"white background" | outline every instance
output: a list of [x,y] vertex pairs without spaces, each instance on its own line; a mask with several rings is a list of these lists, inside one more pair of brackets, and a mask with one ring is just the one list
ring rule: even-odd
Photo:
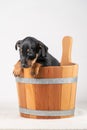
[[79,65],[78,87],[77,88],[77,103],[82,102],[87,102],[87,71],[87,0],[0,0],[0,102],[17,102],[17,93],[15,79],[13,75],[12,74],[14,64],[16,63],[19,58],[19,54],[15,49],[15,44],[17,40],[25,38],[27,36],[31,36],[35,37],[45,43],[49,48],[49,52],[56,57],[59,61],[61,60],[62,44],[61,46],[62,38],[67,35],[68,35],[73,37],[72,60],[74,62],[78,63]]

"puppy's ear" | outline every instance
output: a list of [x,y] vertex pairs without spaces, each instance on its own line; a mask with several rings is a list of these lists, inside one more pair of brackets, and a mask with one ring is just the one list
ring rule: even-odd
[[15,44],[15,48],[17,51],[17,47],[20,47],[21,41],[20,39],[18,42],[17,40],[17,43]]
[[41,53],[42,57],[46,57],[48,49],[49,48],[40,41],[39,42],[39,53]]

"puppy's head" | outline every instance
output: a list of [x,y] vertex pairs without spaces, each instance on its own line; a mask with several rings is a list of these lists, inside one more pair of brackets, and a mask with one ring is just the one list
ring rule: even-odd
[[37,40],[37,39],[30,37],[28,37],[22,40],[20,40],[16,43],[15,47],[16,51],[18,47],[19,49],[20,55],[20,59],[22,67],[26,68],[31,66],[35,63],[38,58],[45,58],[47,55],[47,50],[48,50],[47,46],[42,43],[42,42]]

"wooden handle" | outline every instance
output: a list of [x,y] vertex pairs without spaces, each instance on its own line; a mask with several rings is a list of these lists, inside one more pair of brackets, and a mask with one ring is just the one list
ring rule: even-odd
[[71,62],[71,56],[72,42],[72,37],[68,36],[67,36],[63,38],[62,45],[62,54],[61,65],[69,65]]

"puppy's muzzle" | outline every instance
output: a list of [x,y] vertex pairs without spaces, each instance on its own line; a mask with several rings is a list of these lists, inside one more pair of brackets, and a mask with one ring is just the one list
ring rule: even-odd
[[30,59],[34,59],[35,58],[35,54],[33,52],[29,51],[27,54],[27,57],[25,58]]
[[38,57],[38,54],[35,55],[37,56],[31,55],[30,56],[31,58],[26,59],[23,61],[21,61],[21,66],[24,68],[32,67],[33,65],[36,61]]
[[28,64],[30,67],[34,65],[38,57],[38,54],[36,54],[36,55],[33,59],[29,59],[28,62]]
[[22,67],[24,68],[28,68],[29,66],[26,64],[22,63]]

